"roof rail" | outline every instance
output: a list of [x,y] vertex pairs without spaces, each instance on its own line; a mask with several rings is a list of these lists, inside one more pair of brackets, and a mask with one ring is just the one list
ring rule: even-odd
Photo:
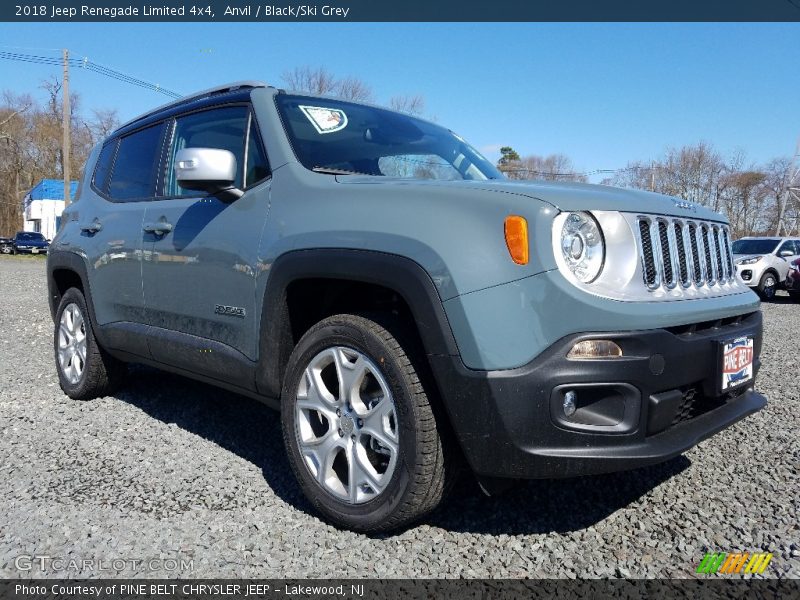
[[119,126],[117,130],[121,129],[145,118],[150,115],[164,110],[169,108],[218,94],[239,89],[243,89],[265,87],[270,87],[264,82],[252,80],[245,80],[217,86],[174,100],[150,110],[134,118]]

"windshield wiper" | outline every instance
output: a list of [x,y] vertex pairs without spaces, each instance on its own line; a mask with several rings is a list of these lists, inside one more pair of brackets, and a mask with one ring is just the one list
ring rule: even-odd
[[317,166],[312,169],[312,171],[320,173],[336,175],[371,175],[368,173],[330,167]]

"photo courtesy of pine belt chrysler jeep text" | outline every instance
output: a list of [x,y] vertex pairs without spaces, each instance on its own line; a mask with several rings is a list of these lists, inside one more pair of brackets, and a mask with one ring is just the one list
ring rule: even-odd
[[75,201],[66,209],[47,259],[50,304],[55,324],[54,351],[61,387],[71,398],[86,399],[111,394],[122,381],[128,362],[152,365],[254,397],[280,410],[285,445],[296,480],[315,508],[332,522],[357,531],[392,530],[410,523],[438,506],[465,465],[488,493],[515,479],[567,477],[630,469],[664,461],[765,406],[767,400],[753,389],[763,340],[758,297],[736,277],[728,225],[722,216],[702,207],[657,194],[592,185],[510,181],[457,134],[436,124],[377,107],[280,90],[254,81],[218,87],[164,106],[122,126],[91,152]]

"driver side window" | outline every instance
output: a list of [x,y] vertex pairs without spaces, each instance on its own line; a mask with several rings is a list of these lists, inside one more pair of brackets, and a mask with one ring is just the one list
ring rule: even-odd
[[227,150],[233,153],[236,159],[237,169],[234,185],[238,188],[243,188],[245,160],[245,142],[247,135],[249,112],[247,106],[231,106],[207,110],[178,117],[175,122],[173,135],[167,151],[166,167],[160,187],[160,196],[165,197],[188,196],[196,193],[182,188],[178,185],[174,168],[175,157],[178,151],[187,148],[213,148]]

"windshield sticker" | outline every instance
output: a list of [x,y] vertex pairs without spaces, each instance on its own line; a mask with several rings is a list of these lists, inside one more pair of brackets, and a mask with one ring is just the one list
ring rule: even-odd
[[309,106],[298,106],[303,112],[315,128],[319,134],[324,134],[336,132],[345,128],[348,122],[346,114],[342,110],[329,108]]

